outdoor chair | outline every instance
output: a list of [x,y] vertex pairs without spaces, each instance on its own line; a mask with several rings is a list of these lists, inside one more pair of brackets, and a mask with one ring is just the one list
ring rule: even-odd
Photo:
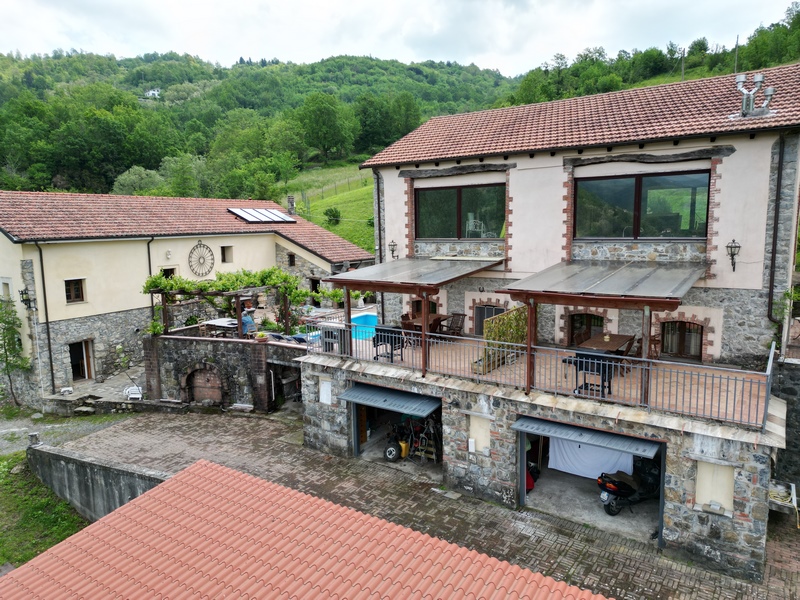
[[375,351],[374,360],[381,358],[389,358],[392,363],[394,362],[395,353],[399,350],[400,354],[400,360],[403,361],[403,349],[405,341],[402,329],[391,327],[387,327],[375,326],[375,334],[373,338],[373,344]]
[[654,359],[659,359],[661,352],[661,340],[660,336],[651,336],[649,343],[649,352],[647,358]]
[[420,345],[420,336],[410,319],[405,321],[401,320],[401,330],[405,345],[415,347]]
[[[572,393],[593,396],[599,386],[600,397],[605,399],[606,391],[611,394],[611,383],[613,378],[615,362],[613,359],[609,360],[608,355],[588,352],[576,352],[575,356],[562,359],[562,364],[575,366],[575,387]],[[600,377],[600,386],[587,380],[587,375],[595,375]],[[579,384],[578,379],[581,372],[583,373],[583,382]]]
[[440,329],[440,333],[458,336],[462,336],[466,313],[454,313],[447,322],[441,324]]
[[126,397],[128,401],[136,400],[140,401],[143,399],[143,395],[142,388],[135,385],[127,387],[123,390],[123,393]]
[[446,317],[442,316],[433,317],[429,325],[429,333],[439,333],[441,328],[442,324]]
[[[613,354],[619,358],[619,362],[621,367],[620,372],[623,377],[626,372],[631,370],[631,362],[627,359],[630,355],[637,340],[633,336],[623,348],[616,351]],[[639,338],[639,345],[641,345],[641,338]]]

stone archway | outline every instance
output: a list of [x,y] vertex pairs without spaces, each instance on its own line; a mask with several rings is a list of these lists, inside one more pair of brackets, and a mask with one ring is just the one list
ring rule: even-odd
[[181,400],[185,403],[211,407],[219,407],[224,406],[229,395],[226,382],[215,365],[207,363],[196,364],[189,368],[181,378]]

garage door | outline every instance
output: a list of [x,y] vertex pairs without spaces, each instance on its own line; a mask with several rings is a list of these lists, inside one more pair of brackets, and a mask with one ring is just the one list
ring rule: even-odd
[[587,445],[605,448],[653,459],[660,448],[660,443],[639,438],[631,437],[603,431],[578,427],[573,425],[529,417],[520,417],[512,426],[512,430],[576,442]]
[[441,406],[441,399],[435,397],[364,384],[357,383],[337,397],[342,400],[421,418],[427,417]]

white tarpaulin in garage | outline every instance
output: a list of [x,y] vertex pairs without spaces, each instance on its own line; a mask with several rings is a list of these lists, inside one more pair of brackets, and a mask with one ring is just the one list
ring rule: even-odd
[[633,455],[629,453],[567,440],[558,438],[550,438],[548,467],[583,477],[594,479],[604,473],[611,473],[621,470],[631,475],[633,464]]

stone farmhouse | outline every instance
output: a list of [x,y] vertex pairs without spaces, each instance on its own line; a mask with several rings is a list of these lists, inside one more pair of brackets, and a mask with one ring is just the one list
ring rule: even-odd
[[141,291],[147,277],[160,271],[190,279],[213,279],[218,272],[266,269],[276,265],[303,278],[305,286],[319,287],[322,277],[374,262],[371,254],[270,201],[140,197],[0,191],[0,280],[3,295],[15,299],[21,320],[24,351],[32,358],[32,368],[20,384],[23,400],[30,404],[79,380],[103,377],[118,369],[118,345],[134,363],[142,361],[142,335],[153,318],[152,299]]
[[[731,574],[759,581],[763,573],[771,486],[783,457],[797,456],[797,447],[787,445],[787,401],[774,393],[794,371],[786,355],[789,313],[785,300],[795,266],[800,112],[800,64],[766,70],[543,103],[434,118],[361,165],[374,174],[377,265],[327,279],[341,289],[377,291],[379,323],[373,331],[346,318],[343,328],[320,324],[320,342],[311,345],[302,367],[306,444],[336,455],[356,456],[391,426],[411,416],[426,424],[425,444],[441,436],[432,459],[441,463],[444,482],[453,489],[513,507],[537,506],[536,489],[527,494],[529,466],[569,473],[582,482],[618,468],[632,472],[635,456],[652,459],[659,475],[658,512],[652,523],[656,543]],[[797,398],[789,397],[790,419],[796,419]],[[564,503],[570,503],[571,488],[565,483]]]

